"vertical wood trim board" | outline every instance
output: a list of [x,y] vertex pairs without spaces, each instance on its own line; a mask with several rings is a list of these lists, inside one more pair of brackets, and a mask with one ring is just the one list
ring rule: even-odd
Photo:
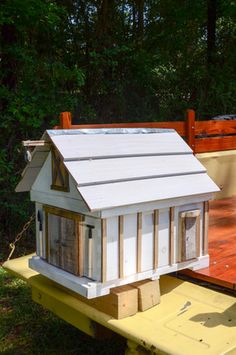
[[102,219],[101,222],[101,230],[102,240],[101,257],[101,282],[106,282],[106,277],[107,259],[106,251],[107,245],[107,223],[106,219]]
[[200,215],[196,217],[196,256],[199,257],[201,256],[201,249],[200,244],[201,246],[200,239]]
[[45,217],[45,230],[46,244],[45,257],[48,262],[49,262],[49,247],[50,249],[49,241],[48,226],[48,214],[44,209]]
[[209,201],[205,201],[204,204],[204,210],[203,227],[203,255],[207,255],[208,253],[208,236],[209,218]]
[[119,216],[119,278],[123,278],[124,276],[124,256],[123,243],[124,231],[123,233],[124,227],[124,218],[123,216]]
[[141,272],[141,257],[142,239],[142,213],[137,213],[137,271],[138,273]]
[[153,267],[155,271],[158,267],[158,239],[159,221],[159,210],[154,210],[154,226],[153,239],[154,237],[153,244]]
[[84,227],[82,221],[83,223],[83,218],[82,218],[78,220],[77,221],[77,229],[78,247],[78,274],[81,278],[83,276],[84,272],[84,267],[83,269],[84,263]]
[[171,207],[169,213],[170,213],[169,220],[170,220],[169,227],[169,263],[171,266],[174,262],[174,207]]

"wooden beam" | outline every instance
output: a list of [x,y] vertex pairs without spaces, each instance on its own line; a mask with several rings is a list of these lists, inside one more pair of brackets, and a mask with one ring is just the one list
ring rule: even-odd
[[154,236],[153,245],[154,250],[153,257],[153,267],[155,271],[158,267],[158,241],[159,223],[159,210],[154,210],[154,225],[153,238]]
[[211,120],[209,121],[197,121],[195,124],[195,132],[196,136],[200,135],[204,136],[228,134],[236,134],[236,121],[234,120],[220,121]]
[[29,147],[42,146],[49,146],[47,147],[51,146],[51,143],[49,142],[44,141],[46,140],[25,140],[27,141],[22,141],[22,145],[25,147]]
[[208,236],[209,218],[209,203],[210,202],[206,201],[204,203],[204,210],[203,227],[203,255],[207,255],[208,253]]
[[209,152],[219,151],[230,150],[236,149],[236,136],[226,136],[222,137],[218,137],[200,138],[196,139],[196,147],[195,151],[196,153]]
[[72,120],[71,113],[69,112],[61,112],[60,117],[60,126],[57,128],[64,129],[71,129],[72,124]]
[[190,109],[186,111],[186,139],[188,144],[193,151],[194,153],[195,151],[195,111],[191,109]]
[[106,278],[107,260],[107,223],[106,219],[102,219],[101,222],[101,235],[102,239],[101,244],[102,242],[101,251],[101,281],[102,283],[106,282]]
[[123,242],[123,238],[124,220],[124,216],[119,216],[119,278],[123,278],[124,276],[124,257]]
[[171,266],[174,262],[174,207],[171,207],[169,213],[169,221],[170,219],[169,228],[169,263]]
[[142,243],[142,213],[138,212],[140,213],[137,213],[137,271],[138,273],[141,272],[141,261]]

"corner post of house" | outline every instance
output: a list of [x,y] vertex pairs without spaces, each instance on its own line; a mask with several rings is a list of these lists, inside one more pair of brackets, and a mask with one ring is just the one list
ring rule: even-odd
[[63,129],[70,129],[72,125],[72,120],[71,113],[69,112],[61,112],[60,115],[60,128]]
[[186,139],[188,144],[195,154],[195,111],[192,109],[188,109],[186,112]]

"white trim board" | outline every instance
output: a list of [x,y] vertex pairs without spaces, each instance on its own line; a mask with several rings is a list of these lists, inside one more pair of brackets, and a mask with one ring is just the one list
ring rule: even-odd
[[193,260],[182,263],[174,264],[170,266],[166,266],[156,270],[152,270],[132,275],[123,279],[119,279],[107,282],[103,284],[99,282],[95,282],[84,277],[81,278],[67,272],[49,264],[37,256],[33,256],[29,261],[29,267],[59,284],[78,293],[83,296],[89,298],[93,298],[109,294],[111,288],[128,284],[134,282],[139,281],[150,278],[154,279],[158,279],[162,275],[180,270],[185,268],[189,268],[194,270],[206,267],[209,265],[209,255],[206,255]]

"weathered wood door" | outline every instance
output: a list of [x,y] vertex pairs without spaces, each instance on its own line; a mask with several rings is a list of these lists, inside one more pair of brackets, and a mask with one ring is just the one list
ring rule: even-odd
[[81,247],[80,243],[82,236],[82,228],[80,228],[80,224],[82,217],[79,215],[54,208],[48,207],[46,208],[47,224],[47,232],[48,250],[47,254],[49,263],[71,273],[76,274],[81,274],[80,266],[82,261],[83,256],[79,248]]
[[199,256],[200,252],[200,210],[193,210],[189,211],[181,212],[179,220],[180,225],[179,232],[179,244],[180,248],[179,253],[179,260],[180,262],[189,260],[197,258]]
[[61,229],[60,238],[60,266],[63,270],[76,274],[78,273],[78,236],[76,228],[76,221],[72,219],[61,217],[60,224]]

